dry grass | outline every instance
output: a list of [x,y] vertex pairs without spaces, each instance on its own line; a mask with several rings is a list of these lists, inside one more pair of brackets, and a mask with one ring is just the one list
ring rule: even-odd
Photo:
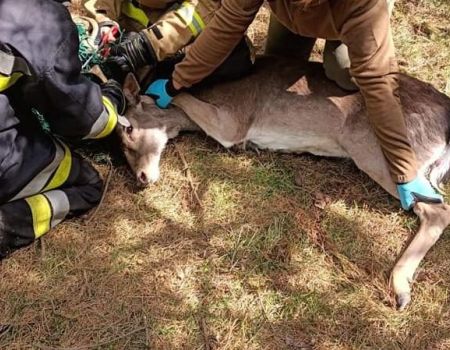
[[[414,304],[404,313],[394,312],[387,282],[390,268],[406,240],[416,228],[416,220],[398,210],[398,204],[349,162],[305,156],[227,152],[205,137],[186,135],[176,140],[178,149],[170,145],[162,160],[162,181],[143,191],[137,191],[125,166],[116,166],[103,206],[89,225],[82,219],[68,221],[45,237],[43,253],[36,245],[18,252],[0,265],[0,348],[11,349],[296,349],[450,349],[449,286],[449,238],[445,235],[429,255],[421,269],[414,291]],[[443,2],[403,0],[399,2],[394,18],[397,45],[404,69],[444,90],[449,76],[448,14],[450,6]],[[196,199],[180,158],[180,152],[184,155],[201,203]],[[261,40],[262,22],[251,32]],[[267,13],[262,12],[259,19],[266,21]],[[99,165],[105,174],[108,167]]]

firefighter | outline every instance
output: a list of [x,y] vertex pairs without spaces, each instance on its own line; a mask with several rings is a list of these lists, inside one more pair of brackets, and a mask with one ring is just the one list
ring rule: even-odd
[[[65,6],[53,0],[2,0],[0,14],[0,199],[0,259],[14,250],[29,244],[46,233],[65,218],[80,214],[95,206],[101,200],[102,182],[96,170],[85,160],[70,150],[60,137],[79,139],[95,139],[107,136],[115,128],[118,118],[118,112],[122,113],[125,107],[123,94],[117,83],[110,81],[101,87],[80,75],[81,65],[78,59],[78,33]],[[34,109],[42,113],[50,126],[51,134],[44,132],[32,111]]]
[[[405,122],[398,94],[398,69],[389,21],[388,7],[385,0],[271,0],[269,4],[273,13],[281,23],[292,32],[303,36],[315,38],[320,37],[328,40],[341,41],[348,47],[348,52],[351,63],[350,72],[365,100],[369,118],[388,164],[391,175],[397,187],[402,207],[406,210],[411,209],[417,200],[434,201],[442,202],[442,196],[438,195],[428,181],[418,174],[416,158],[407,137]],[[264,0],[223,0],[222,5],[214,17],[187,53],[183,61],[176,65],[171,78],[155,80],[147,90],[148,94],[154,96],[159,107],[167,107],[177,92],[201,81],[219,65],[239,41],[263,4]]]
[[[108,60],[108,64],[115,78],[119,79],[129,72],[135,72],[143,66],[154,66],[165,60],[182,56],[185,47],[193,42],[204,29],[220,6],[220,0],[187,0],[183,2],[175,0],[83,0],[84,6],[89,16],[93,17],[98,23],[103,37],[107,37],[109,41],[116,40],[112,34],[114,28],[122,27],[130,31],[137,31],[136,35],[131,35],[111,50],[111,56]],[[221,67],[221,71],[215,73],[216,78],[232,78],[240,76],[249,70],[254,61],[253,46],[245,36],[233,52],[226,67]]]

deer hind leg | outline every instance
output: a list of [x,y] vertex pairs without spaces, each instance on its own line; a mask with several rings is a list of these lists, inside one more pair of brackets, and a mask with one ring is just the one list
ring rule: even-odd
[[396,298],[397,306],[399,310],[403,310],[409,303],[411,299],[411,285],[416,270],[428,251],[432,248],[450,222],[450,206],[446,204],[435,204],[417,203],[414,208],[414,211],[419,218],[421,223],[418,232],[405,250],[396,264],[392,272],[391,279],[393,288]]
[[246,134],[245,129],[236,116],[228,111],[219,109],[218,107],[200,100],[189,94],[183,93],[174,98],[173,104],[183,110],[191,120],[197,124],[206,134],[214,139],[227,148],[244,141]]

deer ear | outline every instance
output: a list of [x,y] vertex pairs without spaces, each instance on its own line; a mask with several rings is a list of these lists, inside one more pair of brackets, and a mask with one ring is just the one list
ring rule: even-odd
[[125,79],[123,86],[123,90],[125,97],[127,101],[130,106],[134,106],[139,102],[140,94],[139,96],[140,88],[139,84],[134,74],[130,73],[128,73]]

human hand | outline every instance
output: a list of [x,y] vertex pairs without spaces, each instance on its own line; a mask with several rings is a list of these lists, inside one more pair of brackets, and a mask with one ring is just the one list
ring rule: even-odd
[[435,190],[431,185],[428,180],[423,177],[419,176],[413,180],[407,183],[401,184],[397,184],[397,189],[400,199],[402,208],[405,210],[411,210],[417,202],[438,203],[443,203],[443,197],[435,191]]
[[158,107],[165,109],[169,106],[173,99],[173,97],[177,95],[180,89],[175,89],[175,88],[171,80],[165,79],[159,79],[150,84],[150,85],[145,92],[146,95],[148,95],[154,99]]

